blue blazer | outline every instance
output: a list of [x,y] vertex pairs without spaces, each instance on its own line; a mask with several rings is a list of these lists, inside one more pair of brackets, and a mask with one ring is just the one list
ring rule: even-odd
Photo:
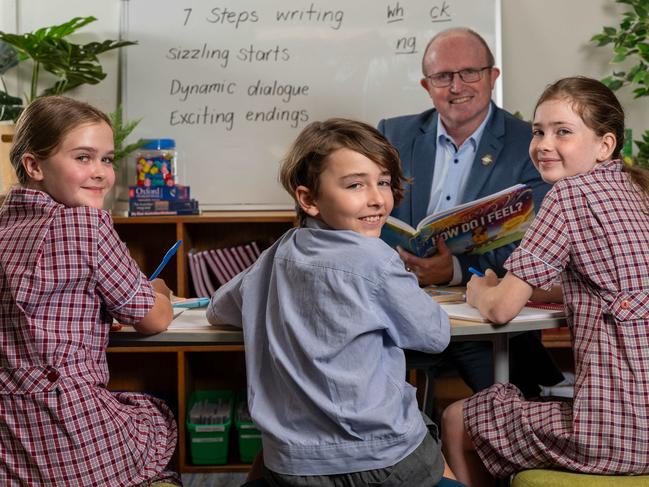
[[[471,201],[494,193],[518,183],[524,183],[532,188],[535,208],[537,212],[543,199],[550,186],[544,183],[529,157],[528,150],[531,139],[531,128],[529,124],[516,118],[493,104],[491,116],[486,125],[460,203]],[[438,114],[435,108],[422,113],[381,120],[377,128],[399,151],[404,175],[412,181],[406,185],[406,192],[403,201],[391,212],[394,216],[414,226],[425,217],[430,197],[436,152]],[[462,268],[463,283],[469,280],[468,266],[482,269],[491,268],[500,275],[506,273],[502,265],[517,244],[512,244],[480,256],[457,256]],[[487,165],[482,164],[481,159],[489,154],[493,162]]]

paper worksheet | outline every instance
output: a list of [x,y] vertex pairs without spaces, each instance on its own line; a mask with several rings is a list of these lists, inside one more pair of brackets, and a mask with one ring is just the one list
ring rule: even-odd
[[[454,319],[478,322],[489,322],[489,320],[483,317],[477,309],[466,303],[440,303],[440,306],[446,311],[450,318]],[[520,312],[511,322],[523,322],[548,319],[559,318],[565,316],[564,310],[555,310],[524,307]]]
[[212,327],[207,320],[206,313],[206,308],[197,308],[195,309],[186,309],[179,313],[177,312],[180,311],[175,309],[174,318],[169,327],[170,330],[191,329],[199,329],[201,328],[208,329]]

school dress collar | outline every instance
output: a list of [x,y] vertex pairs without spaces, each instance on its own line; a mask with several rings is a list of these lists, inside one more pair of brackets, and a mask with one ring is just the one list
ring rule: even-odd
[[4,202],[4,206],[20,206],[29,205],[45,207],[49,207],[64,206],[52,199],[52,198],[49,194],[39,190],[21,187],[13,187]]
[[597,164],[593,170],[596,171],[612,171],[619,172],[623,171],[625,164],[622,160],[618,159],[610,160]]

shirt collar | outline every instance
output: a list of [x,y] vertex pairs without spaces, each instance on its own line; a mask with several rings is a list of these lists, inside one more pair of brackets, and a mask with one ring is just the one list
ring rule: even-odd
[[[487,123],[492,115],[493,109],[493,103],[490,102],[487,115],[475,131],[465,140],[464,145],[468,140],[471,145],[474,152],[476,151]],[[449,136],[439,115],[437,116],[437,125],[438,143],[443,145],[450,144],[454,144],[452,137]]]
[[326,230],[332,230],[332,228],[326,224],[323,220],[318,219],[307,216],[305,221],[305,225],[303,225],[307,228],[310,228]]

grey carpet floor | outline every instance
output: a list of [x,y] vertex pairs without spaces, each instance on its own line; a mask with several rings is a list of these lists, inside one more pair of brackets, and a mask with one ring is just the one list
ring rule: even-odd
[[217,474],[182,474],[182,480],[185,487],[240,487],[245,481],[246,477],[246,473],[221,473]]

